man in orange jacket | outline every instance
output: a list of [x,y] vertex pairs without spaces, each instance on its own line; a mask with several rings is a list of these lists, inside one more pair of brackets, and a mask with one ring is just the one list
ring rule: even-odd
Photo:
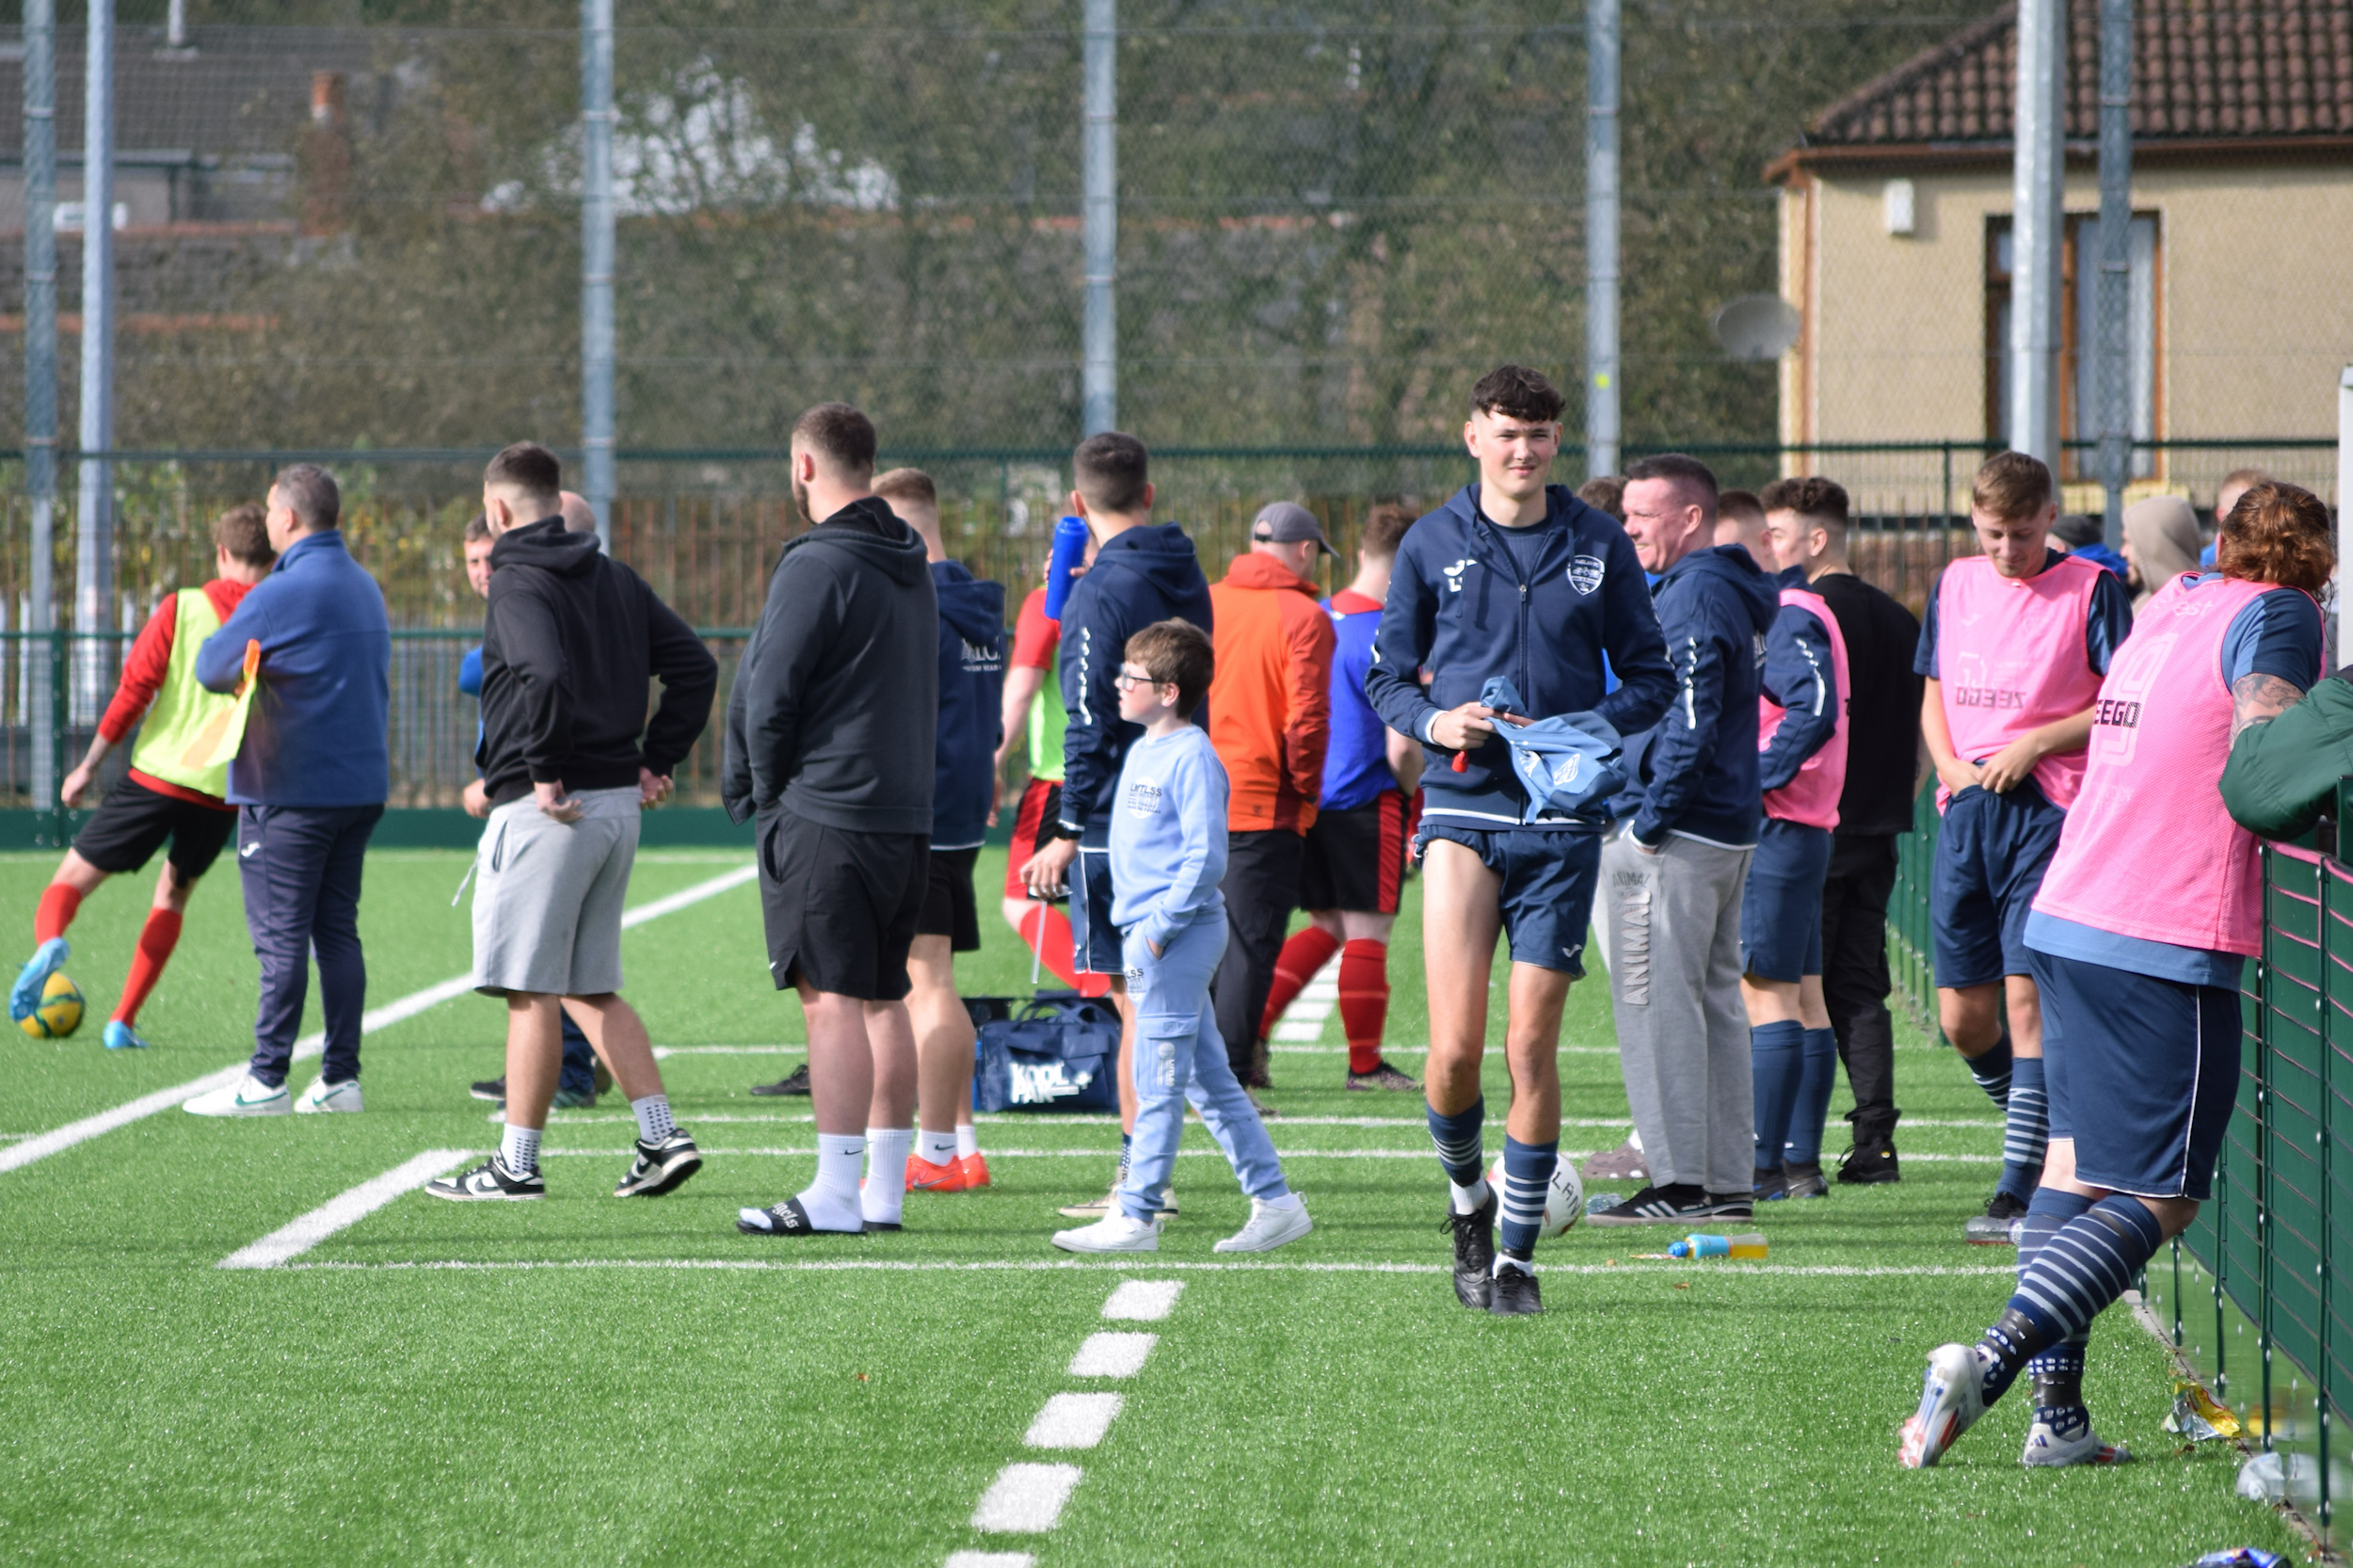
[[1331,550],[1314,515],[1295,504],[1281,501],[1263,508],[1253,522],[1251,552],[1236,557],[1225,580],[1211,586],[1216,672],[1209,693],[1209,734],[1230,781],[1228,866],[1222,886],[1232,936],[1212,984],[1212,1005],[1237,1077],[1253,1088],[1270,1087],[1260,1022],[1299,888],[1305,834],[1315,821],[1329,735],[1329,691],[1335,635],[1310,574]]

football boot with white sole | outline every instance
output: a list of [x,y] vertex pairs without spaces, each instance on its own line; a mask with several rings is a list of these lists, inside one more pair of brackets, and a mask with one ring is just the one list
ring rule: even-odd
[[70,944],[64,936],[55,936],[41,943],[21,971],[11,989],[9,1006],[11,1020],[22,1024],[39,1007],[48,979],[61,968],[70,955]]
[[2087,1418],[2069,1434],[2061,1435],[2051,1424],[2038,1420],[2031,1425],[2020,1461],[2026,1467],[2059,1467],[2083,1464],[2106,1465],[2128,1463],[2132,1457],[2124,1446],[2108,1444],[2099,1437]]
[[1985,1413],[1984,1368],[1974,1346],[1949,1342],[1930,1352],[1919,1407],[1901,1428],[1899,1458],[1905,1468],[1921,1468],[1934,1465],[1958,1438]]

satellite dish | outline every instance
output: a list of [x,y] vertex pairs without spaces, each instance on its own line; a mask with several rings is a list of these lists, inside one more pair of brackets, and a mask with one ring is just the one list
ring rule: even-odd
[[1759,361],[1777,360],[1796,343],[1802,323],[1798,310],[1777,295],[1760,294],[1737,298],[1721,307],[1713,319],[1714,335],[1731,359],[1737,360]]

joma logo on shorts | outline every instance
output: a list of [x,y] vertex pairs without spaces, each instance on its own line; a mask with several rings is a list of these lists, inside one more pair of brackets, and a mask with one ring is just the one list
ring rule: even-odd
[[2139,700],[2107,699],[2103,698],[2094,703],[2093,726],[2136,728],[2141,714],[2142,704]]
[[2022,709],[2025,705],[2025,695],[2022,690],[1977,687],[1947,687],[1946,693],[1953,706],[1959,708],[2007,710]]

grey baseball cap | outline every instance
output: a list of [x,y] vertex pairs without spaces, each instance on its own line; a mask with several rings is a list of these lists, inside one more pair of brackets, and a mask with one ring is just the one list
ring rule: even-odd
[[1302,505],[1289,502],[1275,502],[1262,508],[1254,519],[1251,533],[1253,542],[1292,542],[1314,540],[1322,554],[1336,554],[1315,517]]

